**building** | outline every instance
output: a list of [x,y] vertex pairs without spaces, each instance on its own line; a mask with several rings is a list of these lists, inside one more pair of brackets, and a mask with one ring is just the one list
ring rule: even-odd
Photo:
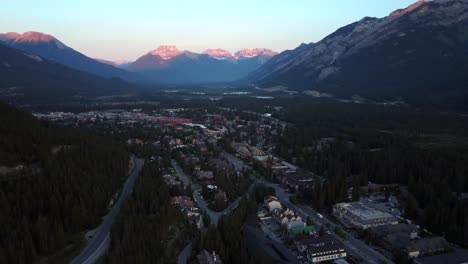
[[449,264],[468,264],[468,250],[462,249],[457,249],[452,252],[447,253],[433,256],[424,257],[417,259],[413,260],[415,264],[438,264],[442,263]]
[[306,249],[307,253],[307,258],[310,262],[314,263],[318,263],[326,261],[330,261],[346,257],[347,255],[341,242],[336,239],[331,235],[326,235],[321,237],[316,238],[314,237],[299,241],[297,247],[302,249]]
[[175,197],[172,197],[171,199],[171,203],[179,206],[183,209],[187,209],[187,210],[192,208],[193,206],[194,208],[194,204],[190,197],[186,196],[179,196]]
[[288,208],[283,208],[285,209],[275,209],[272,211],[273,215],[274,218],[284,227],[288,230],[289,230],[295,227],[303,227],[307,225],[299,215],[296,215],[294,211]]
[[291,173],[284,174],[280,181],[282,185],[283,186],[288,189],[296,192],[300,190],[302,190],[313,187],[315,180],[314,181],[314,176],[312,173],[304,172],[299,172],[295,171]]
[[269,197],[265,199],[264,204],[267,209],[271,212],[276,209],[282,209],[282,205],[281,204],[276,197],[272,196],[269,196]]
[[213,251],[213,253],[210,253],[206,250],[202,250],[197,256],[197,260],[199,264],[222,264],[222,262],[219,256]]
[[365,229],[376,226],[394,224],[398,224],[398,219],[390,214],[379,211],[371,208],[360,202],[355,202],[351,203],[339,203],[333,206],[333,215],[341,220],[342,223],[348,226],[351,226],[356,228]]
[[399,224],[395,225],[389,225],[373,227],[368,229],[368,233],[369,239],[378,245],[393,253],[394,255],[403,256],[410,258],[414,258],[436,254],[445,252],[451,249],[450,245],[443,237],[426,237],[422,238],[418,237],[418,233],[419,229],[415,225],[407,224]]
[[442,237],[429,237],[410,241],[410,243],[405,245],[400,246],[401,253],[411,258],[416,258],[425,256],[429,256],[437,254],[445,253],[451,250],[452,248],[448,241]]
[[214,175],[212,171],[201,171],[197,173],[197,178],[201,181],[209,180],[213,180],[214,179]]
[[296,242],[305,238],[312,237],[318,237],[318,233],[315,227],[316,226],[296,226],[298,227],[294,227],[289,230],[288,233],[289,238]]

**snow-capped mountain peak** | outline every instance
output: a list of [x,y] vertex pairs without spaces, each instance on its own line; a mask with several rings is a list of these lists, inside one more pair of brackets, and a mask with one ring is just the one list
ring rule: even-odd
[[161,57],[164,60],[169,60],[177,56],[182,54],[183,52],[178,49],[177,48],[176,46],[172,45],[160,45],[158,48],[150,52],[148,52],[152,55]]
[[18,44],[25,43],[33,44],[40,43],[55,44],[56,47],[60,49],[65,49],[67,46],[62,43],[54,37],[51,35],[39,32],[31,31],[30,31],[22,34],[21,34],[14,32],[9,32],[4,34],[0,34],[0,40],[11,43],[20,43]]
[[218,49],[208,49],[203,52],[203,54],[206,54],[212,57],[220,59],[224,59],[233,58],[234,56],[233,54],[226,50],[217,48]]
[[236,59],[241,58],[250,58],[262,55],[267,56],[274,56],[278,54],[278,53],[273,51],[269,49],[261,48],[254,48],[252,49],[242,49],[235,53],[234,56]]

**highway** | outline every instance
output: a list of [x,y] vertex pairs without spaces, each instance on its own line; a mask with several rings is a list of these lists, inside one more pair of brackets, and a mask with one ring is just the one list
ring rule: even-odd
[[88,243],[81,253],[71,261],[71,264],[90,264],[96,262],[99,257],[102,256],[107,249],[110,243],[110,230],[118,214],[125,199],[132,193],[135,182],[142,168],[144,161],[133,156],[132,157],[135,165],[124,184],[122,191],[119,197],[112,208],[107,215],[103,217],[102,223],[95,229],[87,234],[88,238]]
[[188,260],[191,254],[192,248],[192,242],[191,242],[182,250],[178,257],[178,264],[187,264],[188,262]]

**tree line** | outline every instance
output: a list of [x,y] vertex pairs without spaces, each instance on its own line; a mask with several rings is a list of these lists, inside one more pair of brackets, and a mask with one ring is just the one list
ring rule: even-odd
[[118,190],[128,171],[129,156],[124,147],[109,140],[76,130],[57,127],[49,123],[39,121],[29,114],[0,103],[0,166],[11,167],[23,166],[16,170],[0,174],[0,263],[33,263],[44,257],[49,256],[68,246],[76,246],[75,238],[78,233],[95,227],[108,209],[109,203]]

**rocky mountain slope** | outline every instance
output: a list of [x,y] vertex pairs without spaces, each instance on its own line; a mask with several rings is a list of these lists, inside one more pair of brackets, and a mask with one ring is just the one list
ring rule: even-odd
[[119,79],[108,79],[94,75],[89,73],[76,70],[46,59],[36,55],[31,54],[0,44],[0,99],[10,102],[15,103],[47,101],[54,102],[72,98],[76,99],[102,95],[113,95],[133,92],[135,87]]
[[106,77],[117,77],[131,80],[136,78],[133,74],[104,63],[100,62],[85,55],[71,48],[52,36],[44,33],[30,31],[22,34],[11,32],[3,34],[0,34],[0,41],[9,46],[47,59],[68,66],[68,67]]
[[419,1],[407,8],[398,10],[381,19],[368,17],[340,29],[315,44],[302,45],[295,50],[281,53],[249,76],[250,81],[262,87],[285,86],[292,90],[316,90],[342,96],[358,95],[376,98],[401,97],[415,101],[432,99],[459,100],[468,94],[468,31],[468,1],[460,0],[437,0],[433,1]]

